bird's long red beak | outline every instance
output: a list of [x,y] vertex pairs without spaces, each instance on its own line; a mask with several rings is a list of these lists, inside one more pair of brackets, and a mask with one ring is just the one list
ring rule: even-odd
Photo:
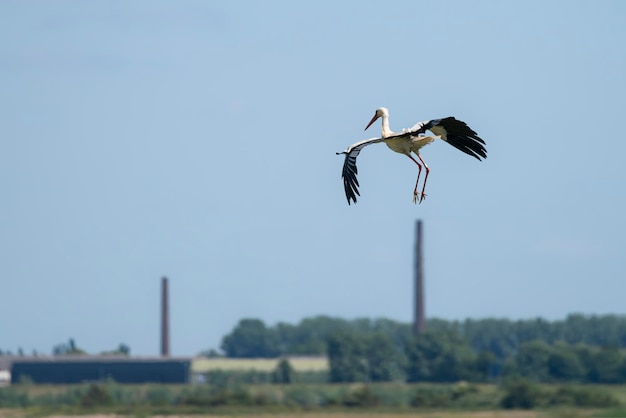
[[374,116],[367,125],[364,130],[367,130],[379,117],[376,113]]

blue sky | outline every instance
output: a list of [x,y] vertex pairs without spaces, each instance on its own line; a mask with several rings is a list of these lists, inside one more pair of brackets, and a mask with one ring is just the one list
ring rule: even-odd
[[[412,310],[412,251],[415,219],[424,221],[427,315],[449,319],[495,317],[560,319],[573,312],[589,314],[624,313],[626,221],[624,110],[626,106],[626,3],[619,1],[357,1],[331,2],[89,1],[0,2],[0,349],[51,352],[53,346],[71,337],[85,350],[98,353],[126,342],[134,354],[155,355],[159,347],[159,282],[162,275],[170,278],[172,353],[187,356],[218,345],[241,317],[256,317],[271,325],[320,314],[344,317],[384,317],[409,322]],[[419,206],[411,202],[417,167],[407,158],[380,144],[367,147],[358,158],[361,197],[356,205],[347,206],[340,176],[343,157],[334,155],[354,142],[380,134],[380,123],[362,132],[378,106],[389,107],[391,128],[399,131],[420,121],[452,115],[465,121],[487,141],[488,159],[480,163],[439,140],[421,151],[431,169],[426,200]]]

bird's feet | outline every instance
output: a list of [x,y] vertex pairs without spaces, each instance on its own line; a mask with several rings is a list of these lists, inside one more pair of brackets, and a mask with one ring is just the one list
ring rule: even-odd
[[420,203],[420,205],[426,196],[425,192],[420,195],[419,193],[414,193],[413,199],[413,203],[415,204]]

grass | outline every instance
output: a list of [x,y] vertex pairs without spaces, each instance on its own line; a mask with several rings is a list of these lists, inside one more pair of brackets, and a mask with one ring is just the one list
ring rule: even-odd
[[[262,411],[243,413],[247,418],[258,417],[267,418],[271,417],[282,418],[356,418],[364,416],[374,418],[408,418],[412,417],[429,418],[583,418],[596,416],[593,411],[585,410],[535,411],[506,411],[499,410],[495,411],[423,411],[417,412],[413,411],[402,413],[356,411],[352,412],[293,412],[269,413]],[[216,418],[233,418],[233,414],[219,414],[167,415],[172,418],[201,418],[205,417]],[[0,418],[23,418],[32,416],[24,411],[6,410],[0,409]],[[79,414],[83,418],[103,418],[132,417],[133,414],[126,415],[122,414],[92,414]],[[76,415],[71,414],[55,414],[54,418],[62,418]],[[148,416],[163,417],[163,415],[145,415]]]
[[[601,388],[605,390],[614,396],[622,405],[626,405],[626,385],[594,385],[594,387]],[[626,414],[623,416],[626,417]]]
[[[498,401],[503,394],[501,386],[487,384],[476,385],[462,382],[454,384],[423,384],[385,383],[368,385],[360,384],[306,384],[284,385],[256,384],[221,388],[205,385],[121,385],[110,382],[103,385],[110,396],[107,402],[88,406],[78,398],[62,395],[78,391],[83,396],[90,385],[17,385],[9,391],[28,394],[32,400],[24,409],[18,406],[0,410],[0,418],[31,418],[52,416],[60,418],[80,415],[87,418],[142,417],[164,416],[197,418],[204,417],[220,418],[229,416],[296,418],[355,418],[363,416],[374,418],[406,418],[410,417],[443,418],[580,418],[592,417],[626,418],[625,403],[604,408],[577,407],[570,403],[551,405],[545,401],[535,410],[502,410]],[[588,390],[610,393],[622,401],[626,398],[626,385],[580,385]],[[541,389],[547,393],[554,392],[562,386],[541,385]],[[423,403],[425,398],[433,401]]]

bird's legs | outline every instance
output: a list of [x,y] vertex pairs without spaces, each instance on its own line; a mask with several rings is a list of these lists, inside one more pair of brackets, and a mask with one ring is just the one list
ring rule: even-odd
[[[430,170],[429,168],[419,153],[416,153],[419,159],[422,163],[423,164],[426,171],[425,173],[425,177],[423,185],[420,199],[419,203],[421,203],[426,196],[425,192],[425,188],[427,180]],[[421,172],[421,168],[420,166],[420,170]],[[419,179],[419,174],[418,177]]]
[[[418,189],[419,180],[421,173],[422,169],[422,165],[409,154],[406,154],[418,167],[419,170],[414,190],[413,202],[417,204],[418,196],[419,196]],[[423,197],[422,196],[419,200],[421,204],[422,199],[423,201]],[[419,158],[419,154],[417,154],[418,156]],[[421,156],[420,159],[421,161]]]

